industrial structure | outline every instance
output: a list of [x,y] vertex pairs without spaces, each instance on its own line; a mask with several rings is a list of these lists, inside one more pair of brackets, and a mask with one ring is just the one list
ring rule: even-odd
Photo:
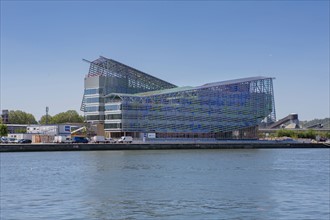
[[137,138],[147,137],[152,138],[189,138],[234,139],[256,139],[258,125],[261,121],[276,122],[273,83],[273,77],[254,77],[211,83],[195,87],[180,87],[135,69],[111,59],[101,57],[91,62],[84,60],[90,63],[89,72],[85,78],[84,93],[81,108],[87,122],[102,127],[105,136],[117,138],[124,135],[128,135]]
[[300,128],[299,125],[299,123],[298,114],[294,113],[292,113],[287,116],[271,124],[267,127],[268,129],[285,128],[293,129]]

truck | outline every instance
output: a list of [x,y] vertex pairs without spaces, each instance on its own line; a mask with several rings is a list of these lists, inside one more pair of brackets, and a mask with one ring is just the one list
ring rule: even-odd
[[54,143],[70,143],[72,142],[70,137],[68,136],[55,136],[53,142]]
[[23,139],[30,139],[31,141],[32,137],[32,134],[28,133],[15,133],[13,134],[8,134],[8,138],[14,138],[18,140]]
[[106,141],[104,137],[105,136],[94,136],[91,138],[91,142],[94,143],[105,143]]
[[103,136],[94,136],[91,138],[91,142],[94,143],[115,143],[115,140],[111,138],[106,138]]
[[117,143],[132,143],[133,139],[131,136],[122,136],[121,138],[117,140]]

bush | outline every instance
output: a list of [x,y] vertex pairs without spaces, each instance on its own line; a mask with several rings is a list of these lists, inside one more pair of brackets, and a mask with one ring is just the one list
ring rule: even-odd
[[306,131],[301,131],[291,130],[281,129],[276,132],[276,136],[279,137],[285,137],[298,138],[302,138],[315,139],[317,135],[323,138],[330,138],[330,132],[317,132],[314,130],[310,129]]
[[296,138],[297,136],[296,132],[292,130],[288,130],[282,129],[280,131],[279,129],[276,133],[276,136],[279,137],[287,137]]

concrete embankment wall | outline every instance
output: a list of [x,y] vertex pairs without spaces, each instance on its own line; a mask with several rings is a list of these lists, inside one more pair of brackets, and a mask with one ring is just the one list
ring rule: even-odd
[[278,143],[241,142],[226,142],[222,143],[161,143],[157,143],[148,144],[150,143],[137,144],[131,143],[133,144],[0,144],[0,152],[18,152],[41,151],[84,151],[107,150],[158,150],[181,149],[272,149],[279,148],[277,149],[292,148],[330,148],[330,144],[316,143]]

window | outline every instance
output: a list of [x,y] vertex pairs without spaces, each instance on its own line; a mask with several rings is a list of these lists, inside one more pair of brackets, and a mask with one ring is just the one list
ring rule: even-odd
[[108,120],[118,119],[122,119],[122,114],[109,114],[105,116],[105,119]]
[[114,104],[108,105],[109,104],[105,105],[105,111],[120,110],[121,110],[121,105],[119,104]]
[[94,97],[96,98],[86,98],[86,103],[102,103],[103,102],[103,98],[99,97]]
[[85,95],[101,94],[103,93],[103,88],[95,88],[91,89],[85,89]]
[[107,129],[121,129],[122,125],[121,123],[108,123],[104,125],[104,128]]
[[102,106],[89,106],[85,107],[85,112],[93,112],[100,111],[104,111],[104,107]]
[[104,120],[104,115],[87,115],[86,118],[86,120]]

